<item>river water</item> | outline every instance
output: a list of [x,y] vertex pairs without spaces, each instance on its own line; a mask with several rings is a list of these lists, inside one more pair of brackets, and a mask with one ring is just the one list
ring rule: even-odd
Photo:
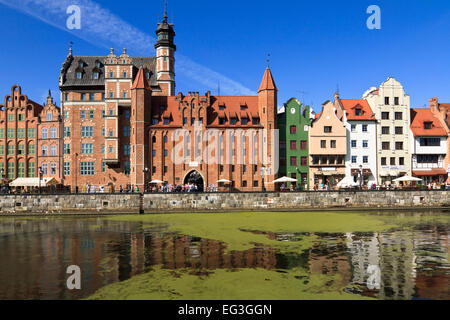
[[[228,251],[226,242],[171,232],[164,223],[149,224],[137,221],[117,221],[104,217],[2,217],[0,221],[0,299],[77,299],[87,297],[101,288],[150,271],[156,266],[169,270],[182,269],[203,270],[260,268],[280,272],[301,268],[311,275],[318,274],[329,276],[338,275],[340,284],[347,293],[380,299],[450,299],[449,226],[448,220],[432,220],[406,227],[374,232],[353,232],[337,233],[313,232],[303,233],[263,232],[259,230],[240,230],[247,233],[262,234],[272,240],[286,242],[300,242],[314,234],[314,240],[308,249],[295,252],[280,251],[268,245],[257,245],[253,248],[241,251]],[[82,269],[81,290],[68,290],[66,283],[68,276],[66,270],[69,265],[77,265]],[[438,212],[440,216],[448,217],[448,213]]]

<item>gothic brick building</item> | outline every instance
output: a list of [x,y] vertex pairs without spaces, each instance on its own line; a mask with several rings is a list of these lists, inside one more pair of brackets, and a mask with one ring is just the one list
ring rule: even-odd
[[39,177],[39,167],[43,178],[48,177],[54,177],[60,184],[62,183],[61,166],[61,149],[60,138],[62,121],[61,120],[59,108],[53,104],[53,100],[49,90],[49,95],[47,99],[47,104],[43,106],[29,99],[22,91],[20,86],[14,85],[11,90],[11,94],[5,96],[5,103],[0,106],[0,173],[2,178],[11,181],[17,178],[28,177]]
[[229,180],[234,188],[245,191],[262,190],[264,177],[266,189],[274,189],[270,183],[277,172],[278,160],[276,137],[272,132],[277,126],[277,90],[270,69],[266,69],[257,96],[212,96],[208,91],[203,97],[197,92],[191,92],[186,96],[181,93],[175,96],[175,49],[173,24],[167,23],[167,14],[157,28],[156,57],[131,57],[123,50],[122,55],[115,55],[113,48],[108,56],[74,56],[71,49],[61,69],[60,82],[62,112],[64,120],[63,157],[63,182],[74,190],[84,185],[109,186],[114,190],[131,186],[142,188],[155,179],[174,185],[192,182],[205,189],[211,185],[217,186],[219,180]]

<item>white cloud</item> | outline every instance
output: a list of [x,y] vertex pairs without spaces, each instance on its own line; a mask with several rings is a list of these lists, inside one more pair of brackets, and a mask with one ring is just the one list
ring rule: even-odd
[[[55,27],[68,32],[88,42],[101,47],[108,48],[116,46],[121,47],[127,47],[130,54],[153,56],[155,39],[151,36],[141,31],[93,1],[87,0],[0,0],[1,3],[9,7],[29,15]],[[178,74],[191,79],[205,86],[210,90],[216,89],[219,82],[223,93],[231,95],[254,95],[255,92],[219,73],[197,63],[185,56],[177,54],[176,59],[176,69]],[[81,9],[81,30],[71,30],[66,27],[66,21],[69,16],[66,12],[67,8],[72,5],[78,5]]]

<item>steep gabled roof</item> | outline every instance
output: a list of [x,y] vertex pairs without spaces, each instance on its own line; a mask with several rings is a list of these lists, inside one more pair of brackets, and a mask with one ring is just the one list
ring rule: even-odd
[[[341,99],[342,105],[346,112],[347,120],[368,120],[376,121],[375,115],[366,99]],[[360,109],[361,112],[360,115],[356,115],[356,109]]]
[[[410,127],[415,137],[422,136],[447,136],[446,130],[442,127],[441,123],[432,113],[430,109],[411,109],[411,119],[412,119]],[[431,122],[431,129],[425,129],[424,123]]]
[[140,68],[137,75],[131,88],[131,90],[136,89],[144,89],[151,90],[151,88],[148,83],[147,79],[145,75],[144,70],[143,68]]

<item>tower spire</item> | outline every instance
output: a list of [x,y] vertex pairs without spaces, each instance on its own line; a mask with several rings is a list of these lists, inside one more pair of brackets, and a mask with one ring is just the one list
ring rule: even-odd
[[268,53],[267,60],[267,69],[269,69],[270,59],[270,53]]
[[164,15],[163,22],[166,23],[167,23],[167,18],[168,20],[167,13],[167,0],[165,0],[165,6]]

